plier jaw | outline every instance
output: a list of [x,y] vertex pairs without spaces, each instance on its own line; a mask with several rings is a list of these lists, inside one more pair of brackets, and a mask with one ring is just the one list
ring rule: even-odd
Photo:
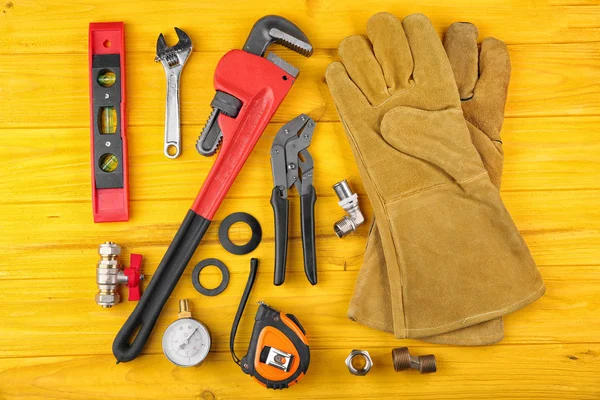
[[305,271],[307,278],[312,285],[317,284],[316,265],[314,206],[316,201],[316,192],[313,185],[313,176],[314,162],[308,150],[315,128],[315,122],[307,114],[301,114],[283,126],[275,137],[271,150],[271,162],[274,185],[271,198],[271,204],[274,210],[275,232],[275,256],[274,285],[278,286],[284,283],[285,277],[288,237],[289,215],[289,205],[288,194],[291,187],[295,185],[300,196],[301,210],[301,224]]

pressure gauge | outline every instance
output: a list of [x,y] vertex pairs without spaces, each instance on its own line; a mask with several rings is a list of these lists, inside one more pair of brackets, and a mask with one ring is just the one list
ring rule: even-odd
[[163,336],[162,345],[165,356],[174,364],[178,366],[185,367],[196,366],[203,362],[209,352],[211,345],[211,339],[210,334],[206,326],[202,323],[192,318],[188,300],[184,299],[179,301],[179,318],[168,327]]

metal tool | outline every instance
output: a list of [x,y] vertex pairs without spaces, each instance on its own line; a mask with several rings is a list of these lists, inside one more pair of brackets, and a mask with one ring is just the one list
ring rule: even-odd
[[120,296],[117,289],[119,284],[127,285],[129,291],[128,296],[128,301],[138,301],[140,298],[140,284],[144,277],[140,272],[141,267],[142,255],[136,254],[131,254],[130,267],[122,269],[117,258],[121,253],[121,249],[118,244],[111,242],[105,242],[99,246],[98,252],[102,259],[97,263],[96,278],[97,285],[99,290],[95,297],[96,303],[105,308],[110,308],[120,302]]
[[163,351],[166,357],[174,364],[181,367],[189,367],[199,365],[206,359],[211,347],[211,337],[208,328],[201,322],[192,318],[188,299],[183,299],[179,301],[179,310],[178,319],[169,325],[163,336],[162,343]]
[[125,47],[124,25],[121,21],[114,23],[90,23],[89,28],[90,129],[92,200],[93,218],[95,222],[104,222],[127,221],[129,217],[129,198],[127,146]]
[[275,255],[274,284],[278,286],[284,283],[285,277],[288,239],[289,209],[288,191],[294,184],[300,196],[301,212],[301,224],[305,274],[311,284],[315,285],[317,281],[315,239],[315,228],[314,207],[316,200],[316,192],[313,184],[313,176],[314,162],[307,149],[310,144],[315,128],[315,122],[307,114],[301,114],[283,126],[274,138],[271,150],[271,162],[274,185],[271,198],[271,204],[274,211],[275,233]]
[[[223,124],[227,125],[232,123],[232,119],[237,117],[244,103],[243,89],[247,88],[255,92],[261,82],[254,82],[255,77],[242,71],[250,66],[243,65],[243,61],[252,61],[252,65],[257,63],[258,59],[252,58],[238,50],[234,50],[227,54],[221,62],[215,74],[215,81],[226,79],[230,73],[243,75],[244,83],[234,88],[227,85],[221,87],[217,83],[215,97],[211,103],[212,111],[199,137],[196,147],[199,153],[206,156],[214,155],[223,138]],[[255,55],[261,58],[261,64],[265,64],[262,58],[271,44],[276,43],[286,47],[306,57],[312,55],[313,48],[308,39],[301,30],[289,21],[281,17],[270,15],[262,18],[256,22],[243,48],[243,52]],[[278,79],[283,86],[287,83],[291,84],[299,74],[299,70],[273,53],[269,53],[266,58],[269,62],[280,69]],[[274,94],[260,94],[261,98],[270,103],[276,102],[278,96]],[[261,115],[247,115],[246,118],[251,118],[253,124],[265,118]],[[252,99],[253,106],[263,107],[256,100]],[[229,56],[229,62],[222,62]],[[230,118],[229,119],[220,117],[221,114]],[[246,109],[250,105],[246,104]]]
[[[261,19],[254,26],[243,50],[233,50],[224,55],[216,67],[214,82],[216,90],[235,97],[242,105],[236,118],[220,113],[211,124],[218,127],[222,142],[221,150],[199,193],[187,214],[140,301],[117,335],[113,344],[113,353],[118,361],[130,361],[139,355],[148,340],[161,311],[207,230],[213,217],[252,150],[275,112],[295,81],[295,75],[289,74],[290,67],[277,62],[278,58],[265,58],[260,56],[271,43],[277,42],[308,56],[313,52],[307,37],[291,22],[281,17],[269,16]],[[204,144],[212,145],[205,139]]]
[[411,356],[407,347],[403,347],[401,348],[396,348],[392,350],[392,357],[394,369],[397,372],[412,369],[417,370],[422,374],[437,372],[436,359],[433,354],[420,356]]
[[250,274],[233,323],[230,335],[230,350],[233,359],[241,368],[243,372],[250,375],[260,384],[270,389],[284,389],[298,382],[307,372],[310,361],[310,350],[306,336],[306,332],[296,317],[291,314],[283,314],[261,301],[257,311],[249,345],[246,355],[240,360],[236,355],[234,349],[235,338],[239,324],[256,277],[258,266],[258,260],[254,257],[251,261]]
[[373,362],[370,355],[367,351],[354,349],[349,354],[345,361],[347,367],[350,373],[357,376],[363,376],[367,374],[371,369],[373,365]]
[[192,42],[189,36],[181,29],[174,27],[179,40],[176,45],[169,47],[166,43],[165,39],[162,33],[158,37],[156,48],[157,52],[155,59],[156,62],[161,62],[165,70],[167,79],[167,90],[165,124],[164,153],[166,157],[174,159],[181,154],[180,111],[180,101],[179,88],[181,72],[185,63],[192,52]]
[[339,221],[334,224],[334,230],[337,236],[340,238],[352,232],[356,231],[357,227],[364,223],[365,219],[360,209],[357,195],[351,188],[346,180],[343,180],[333,185],[333,188],[339,200],[338,204],[349,214],[345,216]]

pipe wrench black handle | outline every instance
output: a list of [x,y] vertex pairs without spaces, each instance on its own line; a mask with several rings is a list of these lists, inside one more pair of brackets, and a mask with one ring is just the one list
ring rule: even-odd
[[112,349],[118,363],[131,361],[139,355],[148,340],[163,307],[171,294],[209,226],[211,221],[197,214],[193,210],[189,210],[148,286],[142,296],[136,307],[115,338]]
[[317,285],[317,270],[316,259],[315,236],[315,205],[317,197],[314,186],[310,185],[307,193],[300,196],[301,204],[301,221],[302,239],[304,259],[304,267],[306,276],[309,282],[313,285]]
[[279,187],[275,187],[272,192],[271,203],[274,213],[275,241],[275,252],[274,285],[279,286],[283,283],[285,279],[287,254],[288,236],[289,204],[289,200],[285,198],[281,197]]

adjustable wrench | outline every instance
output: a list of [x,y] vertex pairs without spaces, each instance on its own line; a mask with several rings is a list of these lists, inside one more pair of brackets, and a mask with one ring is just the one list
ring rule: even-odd
[[221,141],[221,149],[216,160],[191,208],[188,212],[138,304],[113,341],[113,353],[119,362],[127,362],[137,357],[143,349],[164,306],[208,228],[214,215],[256,143],[297,77],[299,70],[273,54],[263,57],[268,46],[275,42],[308,57],[312,54],[312,47],[308,39],[300,29],[291,22],[279,16],[266,16],[256,22],[242,50],[233,50],[225,54],[216,67],[214,78],[214,84],[217,94],[212,103],[213,111],[197,147],[214,152]]
[[159,35],[156,48],[157,52],[155,59],[156,62],[161,62],[165,70],[167,79],[167,91],[165,125],[164,153],[166,157],[174,159],[180,155],[181,149],[180,118],[180,108],[179,85],[181,72],[185,63],[189,57],[192,51],[192,43],[190,37],[183,31],[175,26],[175,29],[179,40],[175,46],[168,47],[162,33]]

